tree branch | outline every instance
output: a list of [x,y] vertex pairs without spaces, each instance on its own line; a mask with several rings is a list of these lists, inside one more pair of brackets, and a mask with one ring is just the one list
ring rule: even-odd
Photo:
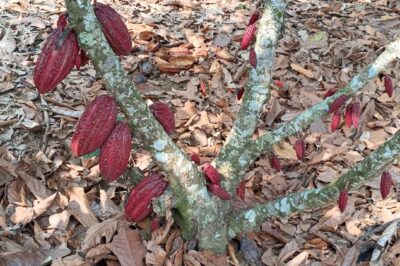
[[255,130],[261,111],[263,105],[270,97],[269,85],[271,80],[271,74],[274,66],[275,48],[279,38],[283,24],[285,8],[286,6],[284,1],[275,1],[267,0],[260,20],[257,35],[255,46],[255,50],[257,57],[257,67],[249,69],[249,79],[245,89],[245,92],[241,106],[229,137],[215,160],[215,164],[220,172],[226,178],[222,184],[229,192],[233,193],[240,177],[234,174],[237,172],[238,168],[243,167],[250,158],[244,156],[244,151],[248,145]]
[[258,205],[250,209],[245,211],[236,217],[231,221],[229,231],[229,236],[233,237],[242,232],[252,230],[257,230],[260,224],[266,220],[275,217],[283,218],[295,213],[311,208],[317,208],[322,207],[337,200],[340,191],[344,189],[347,183],[349,190],[356,189],[360,187],[363,183],[372,179],[397,158],[400,154],[400,130],[392,138],[388,140],[375,151],[346,173],[341,176],[334,182],[322,188],[314,189],[309,189],[299,192],[290,194],[279,198],[273,201]]

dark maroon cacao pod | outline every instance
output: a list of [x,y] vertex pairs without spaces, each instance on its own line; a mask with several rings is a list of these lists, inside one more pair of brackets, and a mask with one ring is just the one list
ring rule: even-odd
[[305,142],[301,139],[297,139],[295,143],[295,147],[296,155],[299,160],[304,161],[305,157],[305,147],[306,149]]
[[174,131],[175,127],[175,120],[173,111],[169,108],[167,104],[160,102],[154,102],[153,104],[149,106],[150,109],[153,114],[162,126],[167,134],[171,135]]
[[345,210],[347,206],[348,198],[348,191],[346,190],[344,190],[340,192],[339,197],[338,203],[340,211],[343,213]]
[[381,195],[384,200],[389,194],[391,189],[392,183],[392,178],[390,173],[386,171],[382,174],[381,178],[380,187],[380,189]]
[[342,95],[340,96],[332,102],[329,109],[329,113],[333,113],[337,111],[347,100],[347,95]]
[[224,200],[228,200],[232,198],[231,197],[227,191],[222,188],[219,184],[215,184],[211,183],[212,184],[208,184],[207,187],[213,194],[220,198]]
[[341,115],[340,111],[336,111],[333,115],[332,117],[331,124],[331,128],[332,132],[336,130],[340,124],[341,119]]
[[385,89],[389,97],[392,97],[394,89],[393,90],[393,85],[392,78],[388,75],[384,77],[384,83]]
[[220,182],[220,175],[215,167],[213,166],[209,163],[205,163],[203,166],[203,172],[206,177],[213,183],[215,184],[219,184]]

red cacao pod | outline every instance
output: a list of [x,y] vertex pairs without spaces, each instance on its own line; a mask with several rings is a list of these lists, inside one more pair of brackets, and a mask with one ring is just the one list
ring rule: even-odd
[[323,98],[323,99],[327,99],[326,98],[331,96],[336,93],[337,89],[336,87],[332,87],[334,88],[330,88],[325,94]]
[[230,194],[225,190],[218,184],[216,184],[210,183],[212,184],[208,184],[207,187],[213,194],[220,198],[224,200],[230,200],[231,198]]
[[384,200],[389,194],[391,189],[392,183],[392,177],[390,173],[386,171],[382,174],[381,178],[380,187],[380,189],[381,195]]
[[358,128],[359,122],[359,118],[361,114],[361,107],[360,102],[357,101],[353,103],[352,108],[352,114],[351,116],[352,122],[355,128]]
[[336,130],[340,124],[341,119],[341,115],[340,111],[336,111],[333,115],[332,117],[331,124],[331,128],[332,132]]
[[305,142],[301,139],[296,140],[294,147],[295,146],[296,155],[299,160],[304,161],[305,155]]
[[67,26],[68,22],[68,13],[64,12],[65,13],[60,14],[57,21],[57,27],[59,27],[63,29]]
[[78,54],[79,49],[76,37],[74,32],[70,31],[65,39],[57,49],[57,43],[62,35],[65,28],[58,27],[52,31],[45,42],[41,53],[35,65],[33,78],[35,85],[40,93],[43,94],[52,91],[70,72],[75,64],[75,59]]
[[248,26],[244,33],[241,44],[241,49],[244,50],[250,45],[253,40],[255,36],[256,26],[253,24]]
[[128,125],[119,121],[116,125],[100,150],[99,161],[100,172],[109,182],[113,181],[123,174],[127,167],[128,166],[131,148],[131,144],[132,140],[131,131]]
[[257,57],[256,53],[254,49],[251,49],[249,53],[249,61],[251,65],[255,68],[256,68],[257,64]]
[[239,102],[243,96],[245,89],[244,88],[240,88],[237,93],[236,97]]
[[244,200],[245,196],[245,182],[243,179],[239,184],[237,188],[236,189],[236,194],[240,199]]
[[206,96],[207,94],[207,88],[205,83],[202,79],[202,81],[200,81],[200,90],[203,96]]
[[191,155],[191,159],[195,164],[200,165],[200,156],[196,153],[192,153]]
[[154,102],[149,108],[155,117],[162,126],[167,134],[169,134],[169,135],[173,133],[175,128],[175,121],[174,114],[167,104],[160,102]]
[[80,156],[91,153],[102,146],[115,126],[116,119],[118,111],[117,104],[113,98],[107,95],[103,95],[98,97],[90,103],[87,106],[76,126],[75,131],[72,137],[71,146],[71,152],[77,156]]
[[277,171],[278,172],[282,171],[281,170],[281,164],[279,158],[274,154],[272,154],[270,158],[270,163],[271,167]]
[[337,111],[347,100],[347,95],[342,95],[340,96],[332,102],[329,109],[329,113],[333,113]]
[[258,21],[258,20],[260,17],[261,13],[257,10],[253,12],[251,16],[249,21],[248,26],[253,24]]
[[206,177],[213,183],[215,184],[219,184],[220,182],[220,175],[215,167],[213,166],[209,163],[205,163],[203,166],[203,172]]
[[352,123],[352,119],[353,105],[352,103],[351,103],[347,105],[345,113],[345,123],[348,128],[350,128]]
[[94,6],[95,13],[101,25],[104,34],[109,44],[115,53],[119,55],[129,55],[131,51],[132,47],[132,43],[130,35],[128,30],[120,15],[111,7],[107,5],[99,3],[96,3]]
[[388,75],[384,77],[384,83],[385,89],[389,97],[392,97],[394,89],[393,90],[393,85],[392,78]]
[[138,222],[142,220],[152,212],[152,207],[151,205],[152,199],[161,196],[168,187],[168,182],[165,181],[163,176],[159,174],[151,174],[138,183],[131,192],[125,206],[125,214],[128,219],[135,222]]
[[339,199],[338,202],[339,208],[342,213],[344,212],[347,206],[348,198],[348,191],[346,190],[342,190],[339,195]]

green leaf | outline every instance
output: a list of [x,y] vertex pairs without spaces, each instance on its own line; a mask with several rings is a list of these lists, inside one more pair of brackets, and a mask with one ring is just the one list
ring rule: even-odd
[[87,159],[88,159],[95,156],[99,156],[100,152],[100,149],[97,149],[97,150],[91,153],[87,154],[83,156],[82,157],[82,158]]

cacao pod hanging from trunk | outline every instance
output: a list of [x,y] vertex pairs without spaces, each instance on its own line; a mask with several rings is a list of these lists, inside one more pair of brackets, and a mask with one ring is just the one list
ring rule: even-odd
[[120,15],[111,7],[107,5],[99,3],[96,3],[94,6],[95,13],[101,25],[104,34],[109,44],[115,53],[119,55],[129,55],[131,51],[132,47],[132,43],[130,35],[128,30]]

